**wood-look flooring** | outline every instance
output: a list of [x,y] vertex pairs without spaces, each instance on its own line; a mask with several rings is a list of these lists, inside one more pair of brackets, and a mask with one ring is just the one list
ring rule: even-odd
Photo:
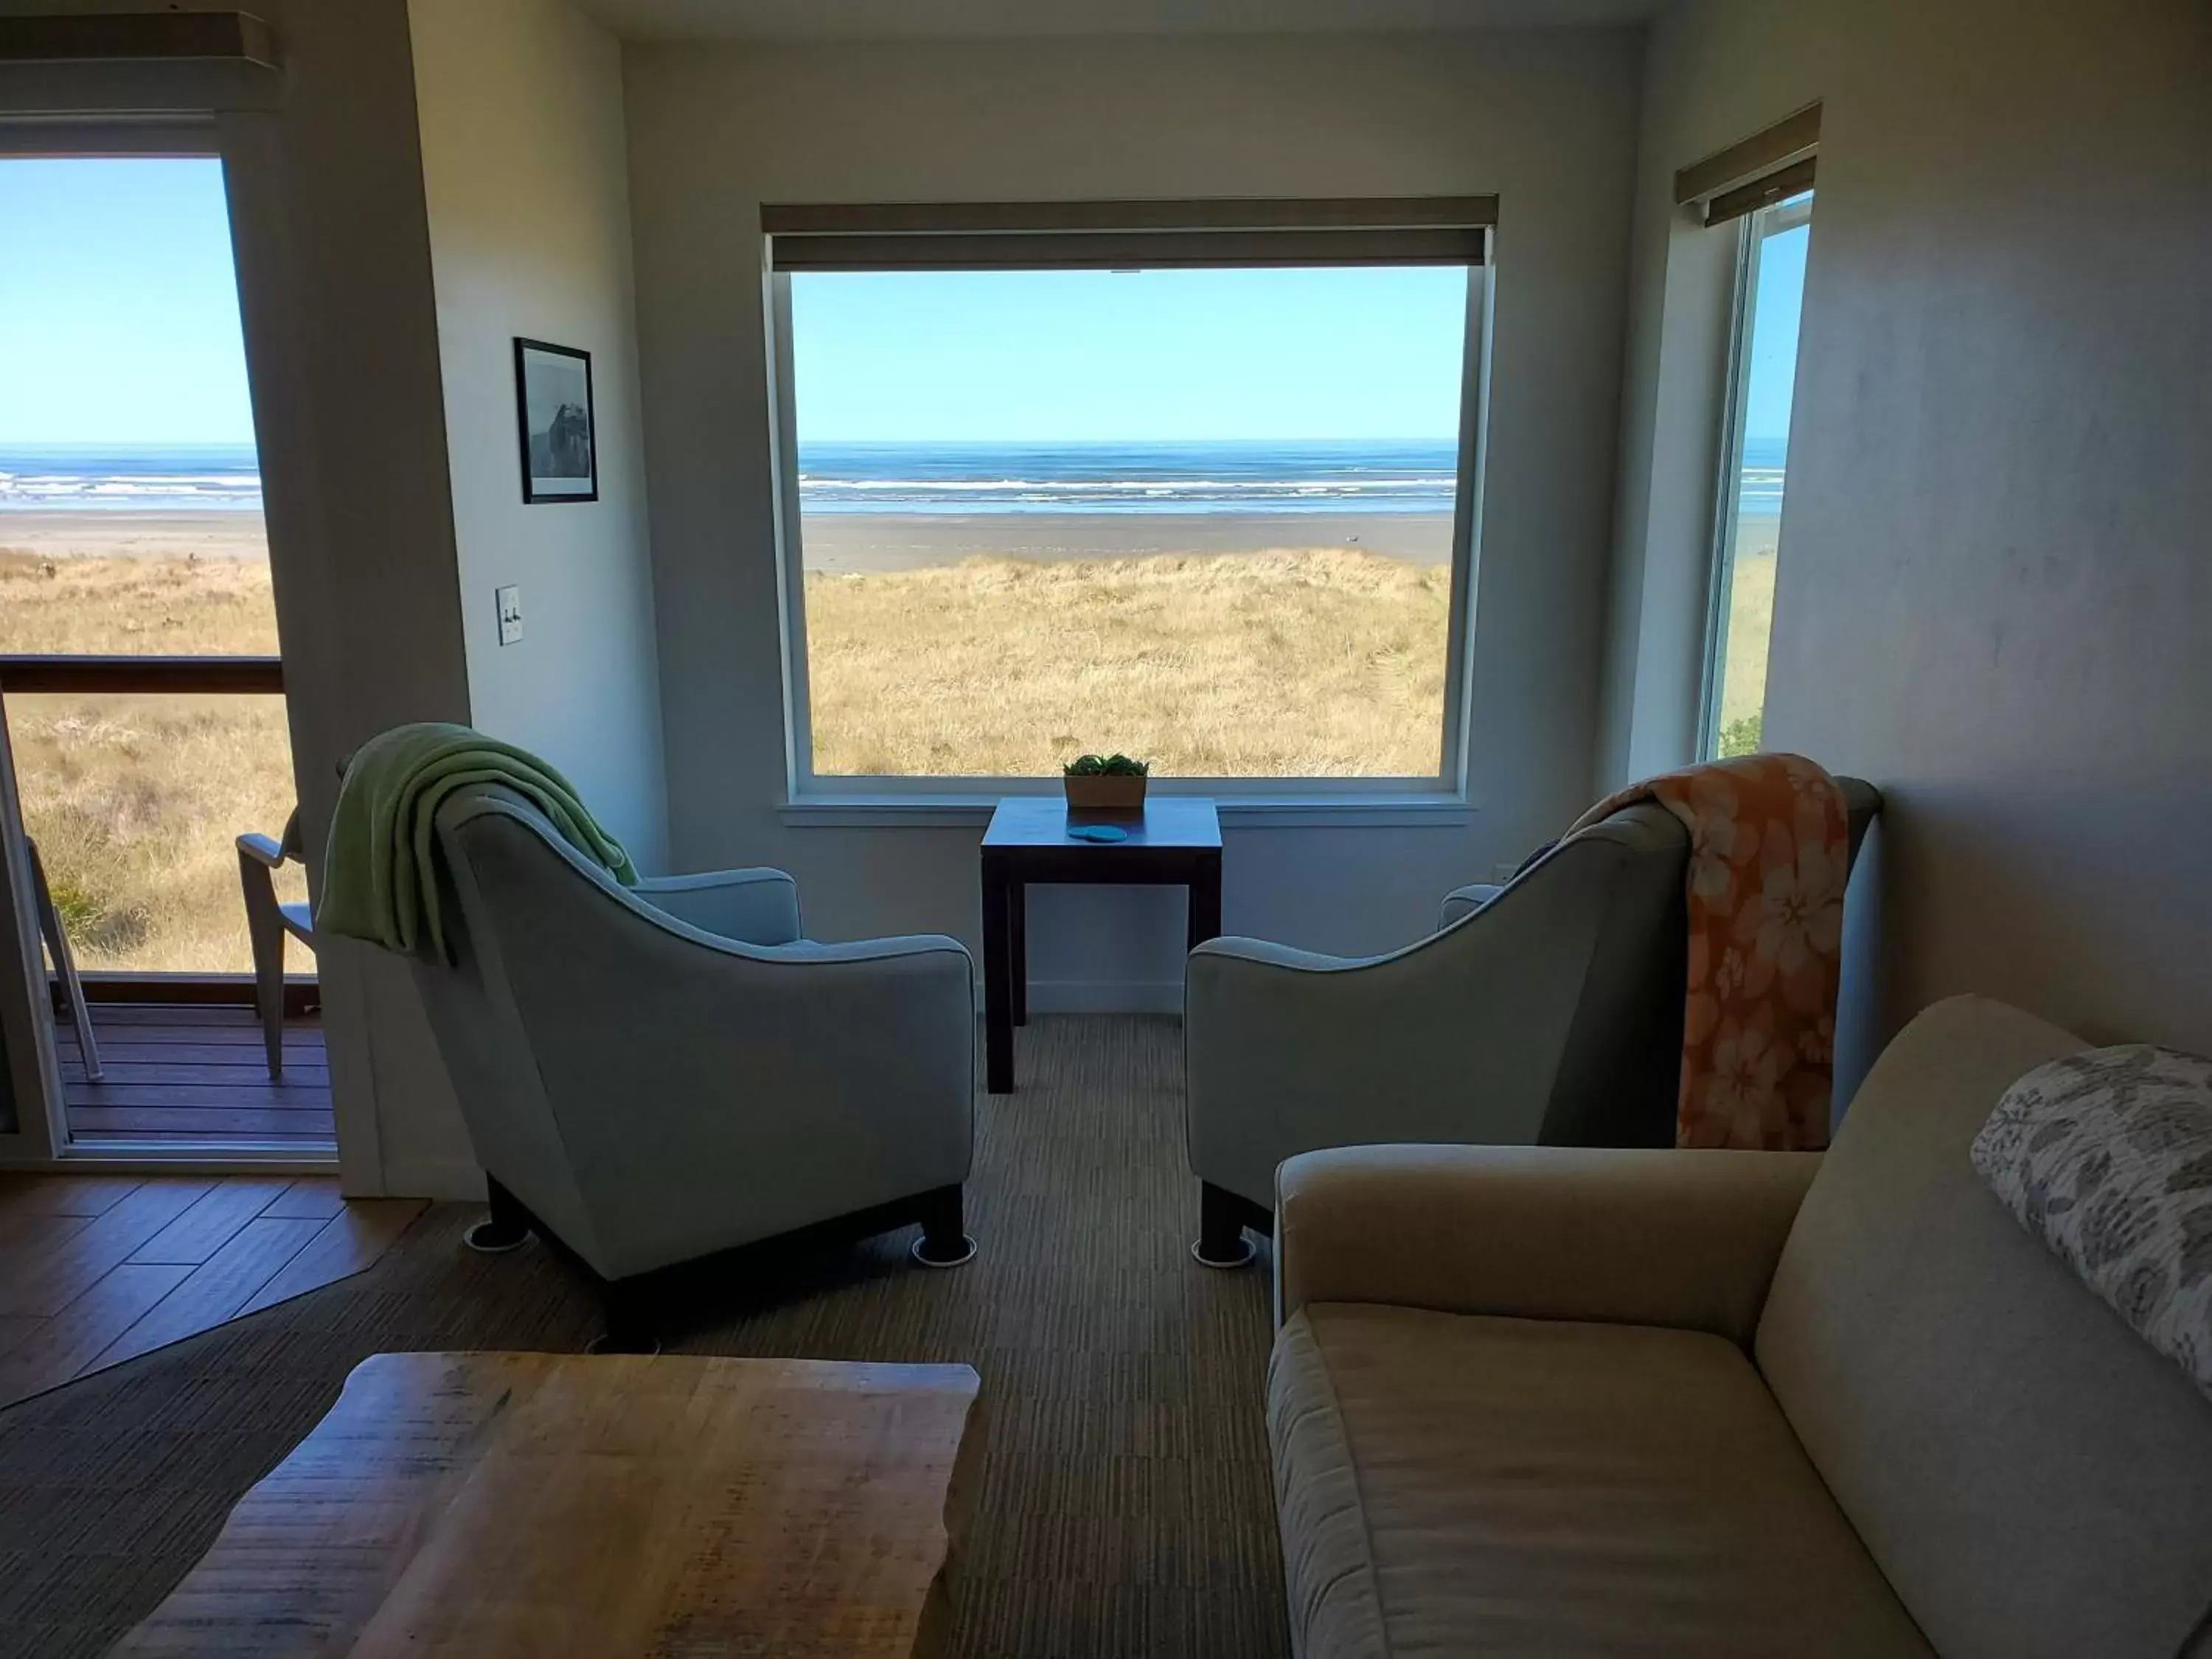
[[41,1173],[0,1175],[0,1407],[343,1278],[371,1265],[425,1206],[420,1200],[345,1200],[333,1177],[141,1176]]
[[297,1150],[303,1156],[334,1155],[336,1141],[324,1041],[318,1015],[287,1019],[283,1076],[270,1079],[260,1026],[252,1008],[233,1005],[94,1004],[93,1030],[105,1074],[100,1083],[88,1082],[73,1031],[64,1020],[55,1031],[71,1139],[79,1144],[155,1141],[216,1146],[244,1143]]

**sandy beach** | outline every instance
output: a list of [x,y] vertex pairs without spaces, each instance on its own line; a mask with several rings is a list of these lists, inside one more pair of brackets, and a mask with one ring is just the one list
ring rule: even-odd
[[0,550],[49,556],[84,556],[150,558],[222,557],[265,559],[268,552],[263,516],[258,510],[216,509],[141,512],[114,510],[45,511],[33,509],[0,511]]
[[945,565],[979,554],[1048,560],[1107,559],[1157,555],[1231,554],[1279,550],[1349,549],[1424,565],[1449,564],[1453,520],[1445,514],[902,514],[816,513],[804,517],[804,566],[810,571],[843,573],[902,571]]

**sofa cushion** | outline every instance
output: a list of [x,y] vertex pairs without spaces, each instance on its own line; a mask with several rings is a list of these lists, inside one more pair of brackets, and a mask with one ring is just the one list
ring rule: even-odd
[[1741,1350],[1717,1336],[1663,1328],[1462,1316],[1367,1304],[1316,1304],[1297,1314],[1280,1333],[1271,1371],[1268,1403],[1295,1650],[1307,1659],[1450,1655],[1486,1659],[1782,1655],[1877,1659],[1930,1652],[1833,1504]]
[[1945,1659],[2174,1659],[2212,1605],[2212,1405],[2009,1214],[1973,1170],[1969,1147],[2006,1086],[2031,1068],[2086,1046],[2067,1031],[1989,1000],[1960,997],[1928,1009],[1894,1040],[1860,1089],[1783,1251],[1756,1340],[1759,1368],[1814,1465],[1900,1598]]

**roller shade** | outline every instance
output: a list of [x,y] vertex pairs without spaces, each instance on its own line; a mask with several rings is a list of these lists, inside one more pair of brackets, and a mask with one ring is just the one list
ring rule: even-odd
[[1056,204],[763,204],[760,216],[771,268],[783,271],[1031,269],[1126,269],[1206,266],[1482,264],[1497,211],[1496,197],[1296,200],[1111,201]]
[[1677,172],[1674,181],[1677,204],[1698,207],[1708,226],[1725,222],[1813,187],[1822,107],[1816,102],[1729,148]]
[[1815,173],[1814,158],[1810,157],[1712,198],[1705,206],[1705,219],[1708,227],[1729,222],[1814,187]]
[[191,60],[234,61],[274,68],[281,63],[273,32],[262,18],[242,12],[161,10],[133,12],[89,12],[0,18],[0,63],[147,62]]

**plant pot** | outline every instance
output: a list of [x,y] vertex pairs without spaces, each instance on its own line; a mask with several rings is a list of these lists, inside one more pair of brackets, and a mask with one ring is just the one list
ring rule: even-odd
[[1063,781],[1067,805],[1071,811],[1097,813],[1141,815],[1144,805],[1148,779],[1146,775],[1063,774]]

